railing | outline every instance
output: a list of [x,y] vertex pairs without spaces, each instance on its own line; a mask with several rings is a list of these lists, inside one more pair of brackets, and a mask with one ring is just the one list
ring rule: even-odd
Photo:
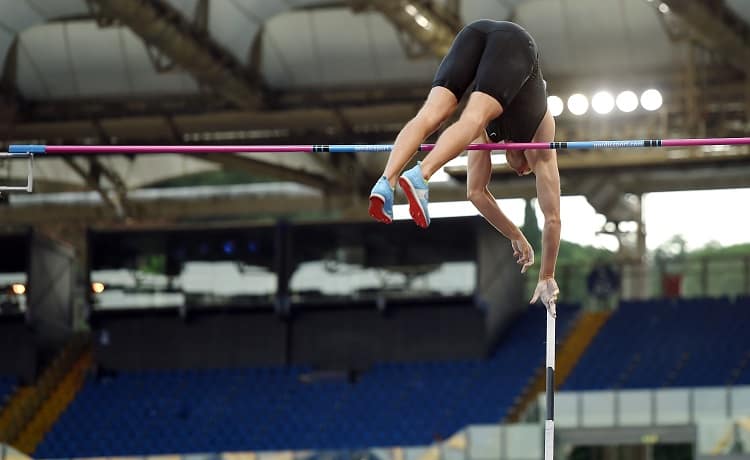
[[[750,386],[732,387],[684,388],[602,391],[558,392],[555,398],[556,427],[561,430],[671,426],[697,426],[697,451],[700,455],[735,454],[750,454]],[[542,393],[538,399],[536,410],[532,418],[542,419],[545,409],[545,399]]]
[[[705,388],[682,388],[604,391],[568,391],[558,392],[555,398],[556,426],[563,428],[590,428],[677,424],[690,424],[702,421],[715,420],[722,421],[750,415],[750,386],[739,386],[730,388],[715,387]],[[537,418],[544,414],[545,395],[539,395]]]
[[[561,299],[567,302],[608,304],[611,308],[619,298],[626,300],[672,297],[692,298],[697,297],[721,297],[750,296],[750,253],[736,255],[717,255],[691,256],[679,262],[658,263],[653,259],[642,265],[633,261],[619,262],[614,260],[604,263],[595,262],[583,263],[559,263],[556,272],[556,279],[561,288]],[[596,267],[607,266],[616,276],[616,286],[612,287],[609,294],[598,296],[593,292],[597,287],[606,292],[608,287],[600,288],[609,281],[605,277],[592,275]],[[526,279],[526,290],[529,298],[536,284],[536,276],[532,271]]]

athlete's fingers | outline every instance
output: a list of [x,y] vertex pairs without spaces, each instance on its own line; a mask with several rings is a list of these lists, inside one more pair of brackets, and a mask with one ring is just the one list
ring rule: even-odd
[[517,240],[513,240],[512,243],[513,255],[514,257],[518,257],[520,254],[518,246],[518,242]]
[[534,259],[533,251],[531,251],[527,256],[525,260],[522,268],[521,271],[522,274],[526,272],[532,265],[533,267]]
[[539,300],[540,292],[539,294],[539,289],[537,288],[534,293],[530,301],[530,304],[534,304]]

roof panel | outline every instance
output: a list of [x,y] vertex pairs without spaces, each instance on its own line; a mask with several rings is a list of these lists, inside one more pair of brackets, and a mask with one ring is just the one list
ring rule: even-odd
[[469,2],[461,2],[461,18],[466,23],[481,19],[508,20],[510,15],[513,11],[515,3],[519,3],[519,0],[500,2],[496,0],[473,0]]
[[[368,18],[373,13],[365,15],[357,15],[349,10],[338,9],[321,11],[312,15],[313,33],[316,46],[321,51],[318,56],[318,65],[322,68],[324,82],[331,85],[346,81],[355,82],[377,82],[382,73],[377,61],[374,57]],[[345,41],[341,40],[342,36],[346,37]]]
[[[285,68],[289,84],[292,87],[319,85],[323,83],[323,74],[317,58],[318,50],[315,48],[310,26],[312,12],[295,12],[277,16],[271,19],[266,25],[266,32],[268,39],[264,41],[264,55],[269,45],[273,45],[271,52],[276,52],[279,59],[286,64]],[[264,75],[271,86],[276,86],[275,74],[266,75],[264,70]],[[282,69],[274,69],[278,71]]]
[[10,32],[5,31],[0,28],[0,65],[4,66],[4,62],[7,54],[14,40],[16,35]]
[[[88,22],[69,28],[68,35],[77,90],[78,95],[88,97],[108,94],[129,93],[132,89],[128,82],[130,76],[125,64],[122,53],[121,29],[114,27],[99,29],[94,22]],[[97,42],[97,46],[90,46],[92,42]]]
[[281,52],[281,49],[272,33],[264,32],[262,39],[261,64],[263,78],[270,87],[277,88],[289,87],[293,85],[295,77],[290,68],[286,63],[285,59]]
[[63,18],[76,17],[87,14],[89,10],[84,0],[25,0],[29,5],[33,6],[34,10],[42,14],[47,20]]
[[198,0],[166,0],[172,7],[181,12],[184,16],[193,20]]
[[[125,58],[125,65],[131,81],[133,93],[144,94],[158,93],[163,94],[177,94],[194,93],[198,91],[198,87],[194,79],[184,71],[174,70],[167,72],[158,72],[149,58],[144,44],[140,38],[126,28],[121,28],[120,32],[122,39]],[[113,54],[114,59],[119,54]]]
[[399,42],[396,29],[380,14],[368,16],[372,29],[372,37],[375,57],[383,70],[381,81],[385,83],[402,82],[430,82],[439,64],[440,60],[431,56],[416,58],[409,58]]
[[257,0],[227,0],[234,4],[238,10],[248,17],[252,18],[257,22],[263,22],[280,13],[287,11],[290,7],[284,2],[279,1]]
[[[574,2],[563,2],[547,0],[528,0],[518,7],[517,21],[532,33],[540,46],[543,61],[548,73],[569,75],[584,74],[616,74],[624,72],[654,71],[666,69],[679,64],[680,57],[664,32],[653,7],[650,3],[618,0],[578,0]],[[639,50],[648,49],[648,54]]]
[[198,88],[191,76],[181,71],[158,72],[149,58],[142,40],[126,28],[113,27],[99,28],[94,21],[77,21],[70,23],[53,23],[31,28],[21,34],[22,53],[20,53],[17,74],[19,91],[29,99],[66,98],[80,96],[154,94],[184,94],[197,92]]
[[311,6],[325,2],[325,0],[285,0],[279,3],[286,3],[291,8],[299,8],[304,7]]
[[27,28],[42,22],[46,19],[27,2],[16,0],[0,0],[0,28],[10,31],[20,32]]
[[76,94],[76,81],[74,77],[71,62],[68,57],[69,49],[62,24],[47,24],[25,30],[19,37],[19,43],[20,49],[17,66],[17,85],[23,95],[34,98],[55,98],[71,96]]
[[[429,83],[440,61],[430,56],[413,58],[407,56],[392,24],[379,13],[371,12],[352,13],[349,8],[287,11],[290,7],[311,5],[322,0],[275,1],[259,0],[223,0],[211,2],[210,27],[213,37],[245,63],[259,23],[266,18],[261,73],[270,86],[277,88],[403,83]],[[652,4],[644,1],[616,0],[525,0],[517,7],[515,19],[532,33],[540,45],[545,73],[549,75],[593,76],[643,72],[659,72],[681,64],[681,47],[672,44],[664,32]],[[35,98],[106,94],[169,94],[198,92],[196,82],[185,72],[158,73],[149,59],[142,41],[128,30],[95,28],[93,21],[69,22],[67,38],[58,24],[41,25],[26,32],[18,70],[19,86],[23,94]],[[63,15],[86,11],[84,0],[35,0],[31,3],[14,0],[0,0],[0,22],[21,26],[38,23],[47,15]],[[519,0],[474,0],[461,3],[466,21],[481,17],[503,18]],[[197,0],[169,0],[171,4],[192,20]],[[0,52],[6,51],[13,39],[12,31],[0,35]],[[732,8],[750,10],[741,0],[731,0]]]
[[212,38],[222,45],[225,49],[235,56],[238,61],[243,62],[247,61],[249,47],[260,26],[258,22],[238,8],[236,4],[230,1],[227,0],[223,1],[210,3],[209,24],[209,30]]
[[725,0],[726,4],[739,16],[746,22],[750,23],[750,3],[746,0]]

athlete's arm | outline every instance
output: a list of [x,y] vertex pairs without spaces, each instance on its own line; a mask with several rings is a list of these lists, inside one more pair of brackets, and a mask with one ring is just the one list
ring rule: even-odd
[[[521,231],[502,211],[498,205],[496,200],[487,187],[491,178],[492,168],[490,151],[470,151],[468,160],[467,183],[467,194],[469,199],[488,222],[503,235],[510,240],[516,263],[521,266],[521,272],[525,273],[534,263],[534,250]],[[484,132],[475,142],[484,143],[489,142]]]
[[561,223],[560,214],[560,178],[555,151],[549,151],[550,153],[539,158],[534,167],[538,201],[545,219],[543,232],[541,268],[539,276],[539,280],[554,279],[556,263],[560,244]]
[[[533,303],[540,299],[551,314],[556,316],[556,303],[559,290],[554,278],[556,264],[560,243],[561,222],[560,215],[560,181],[556,150],[543,149],[527,151],[525,156],[536,177],[537,198],[545,220],[542,238],[542,258],[538,283],[531,301]],[[553,116],[547,111],[534,139],[539,142],[550,142],[554,140],[555,125]]]

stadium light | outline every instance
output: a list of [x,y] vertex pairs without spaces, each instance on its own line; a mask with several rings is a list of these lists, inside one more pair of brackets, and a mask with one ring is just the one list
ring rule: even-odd
[[617,96],[616,101],[617,108],[621,111],[625,113],[629,113],[635,110],[638,106],[638,97],[633,91],[627,90],[622,92]]
[[105,289],[105,285],[103,283],[99,282],[93,282],[91,285],[92,292],[98,294],[102,293]]
[[592,99],[592,107],[595,112],[602,115],[610,113],[613,110],[615,103],[613,96],[609,92],[605,91],[600,91],[595,94]]
[[652,111],[658,110],[662,106],[663,100],[661,93],[655,89],[648,89],[642,93],[640,100],[642,106],[645,110]]
[[569,111],[574,115],[579,116],[584,114],[588,111],[589,103],[587,98],[583,94],[577,93],[570,96],[567,103]]
[[555,117],[559,116],[563,112],[564,108],[564,103],[562,99],[558,96],[552,95],[547,98],[547,104],[552,116]]

